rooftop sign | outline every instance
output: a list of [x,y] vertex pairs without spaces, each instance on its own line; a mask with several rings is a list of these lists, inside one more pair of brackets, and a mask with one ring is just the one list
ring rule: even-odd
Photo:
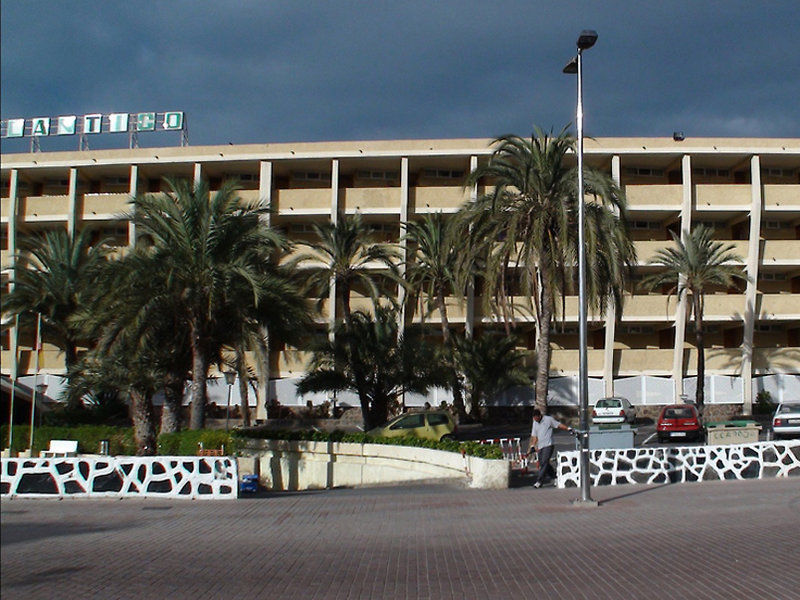
[[128,133],[131,137],[131,147],[135,146],[136,136],[139,132],[160,131],[182,131],[182,145],[186,145],[187,133],[184,113],[179,111],[164,112],[116,113],[103,114],[99,113],[83,115],[66,115],[51,117],[17,118],[0,121],[0,138],[38,138],[50,136],[80,135],[82,139],[81,149],[84,145],[85,136],[106,133]]

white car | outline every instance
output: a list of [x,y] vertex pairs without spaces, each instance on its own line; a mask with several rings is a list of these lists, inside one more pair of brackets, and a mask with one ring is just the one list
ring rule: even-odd
[[593,423],[601,424],[606,423],[633,423],[636,418],[636,410],[625,397],[612,397],[602,398],[597,401],[592,411],[592,419]]
[[800,435],[800,402],[795,401],[782,403],[778,406],[772,420],[772,427],[774,439],[778,439],[783,436]]

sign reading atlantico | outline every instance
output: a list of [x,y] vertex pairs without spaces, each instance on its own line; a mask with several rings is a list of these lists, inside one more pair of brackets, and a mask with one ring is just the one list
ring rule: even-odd
[[151,131],[180,131],[185,129],[184,112],[143,112],[141,113],[130,113],[90,114],[81,116],[71,115],[52,117],[43,117],[11,119],[0,122],[0,135],[5,138],[40,137],[56,135],[81,135],[107,133],[133,133]]

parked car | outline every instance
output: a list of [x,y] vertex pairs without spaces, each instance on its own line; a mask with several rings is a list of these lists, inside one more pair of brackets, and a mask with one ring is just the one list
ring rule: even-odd
[[704,436],[704,431],[696,406],[689,404],[678,404],[664,407],[659,416],[657,423],[656,430],[659,442],[664,442],[671,439],[686,440],[701,440]]
[[403,414],[389,421],[385,426],[375,428],[367,432],[370,436],[395,437],[410,436],[433,440],[454,439],[457,427],[450,413],[443,411],[423,411]]
[[633,423],[636,418],[636,410],[627,399],[623,397],[616,396],[612,397],[601,398],[597,401],[592,411],[592,419],[593,423]]
[[779,404],[773,416],[772,423],[773,439],[779,439],[784,436],[800,435],[800,402],[785,402]]

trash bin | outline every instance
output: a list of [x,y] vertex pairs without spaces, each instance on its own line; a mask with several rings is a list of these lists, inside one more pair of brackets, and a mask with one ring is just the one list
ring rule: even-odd
[[759,433],[762,428],[757,422],[746,420],[734,420],[736,421],[716,422],[706,424],[707,436],[707,445],[719,445],[742,444],[755,443],[759,441]]
[[247,475],[243,475],[239,483],[239,489],[240,493],[254,493],[258,491],[258,476],[254,474],[249,474]]
[[[634,436],[637,430],[626,424],[611,424],[607,425],[596,425],[590,426],[588,434],[588,450],[614,449],[626,449],[634,447]],[[579,441],[576,437],[576,447],[579,447]]]

